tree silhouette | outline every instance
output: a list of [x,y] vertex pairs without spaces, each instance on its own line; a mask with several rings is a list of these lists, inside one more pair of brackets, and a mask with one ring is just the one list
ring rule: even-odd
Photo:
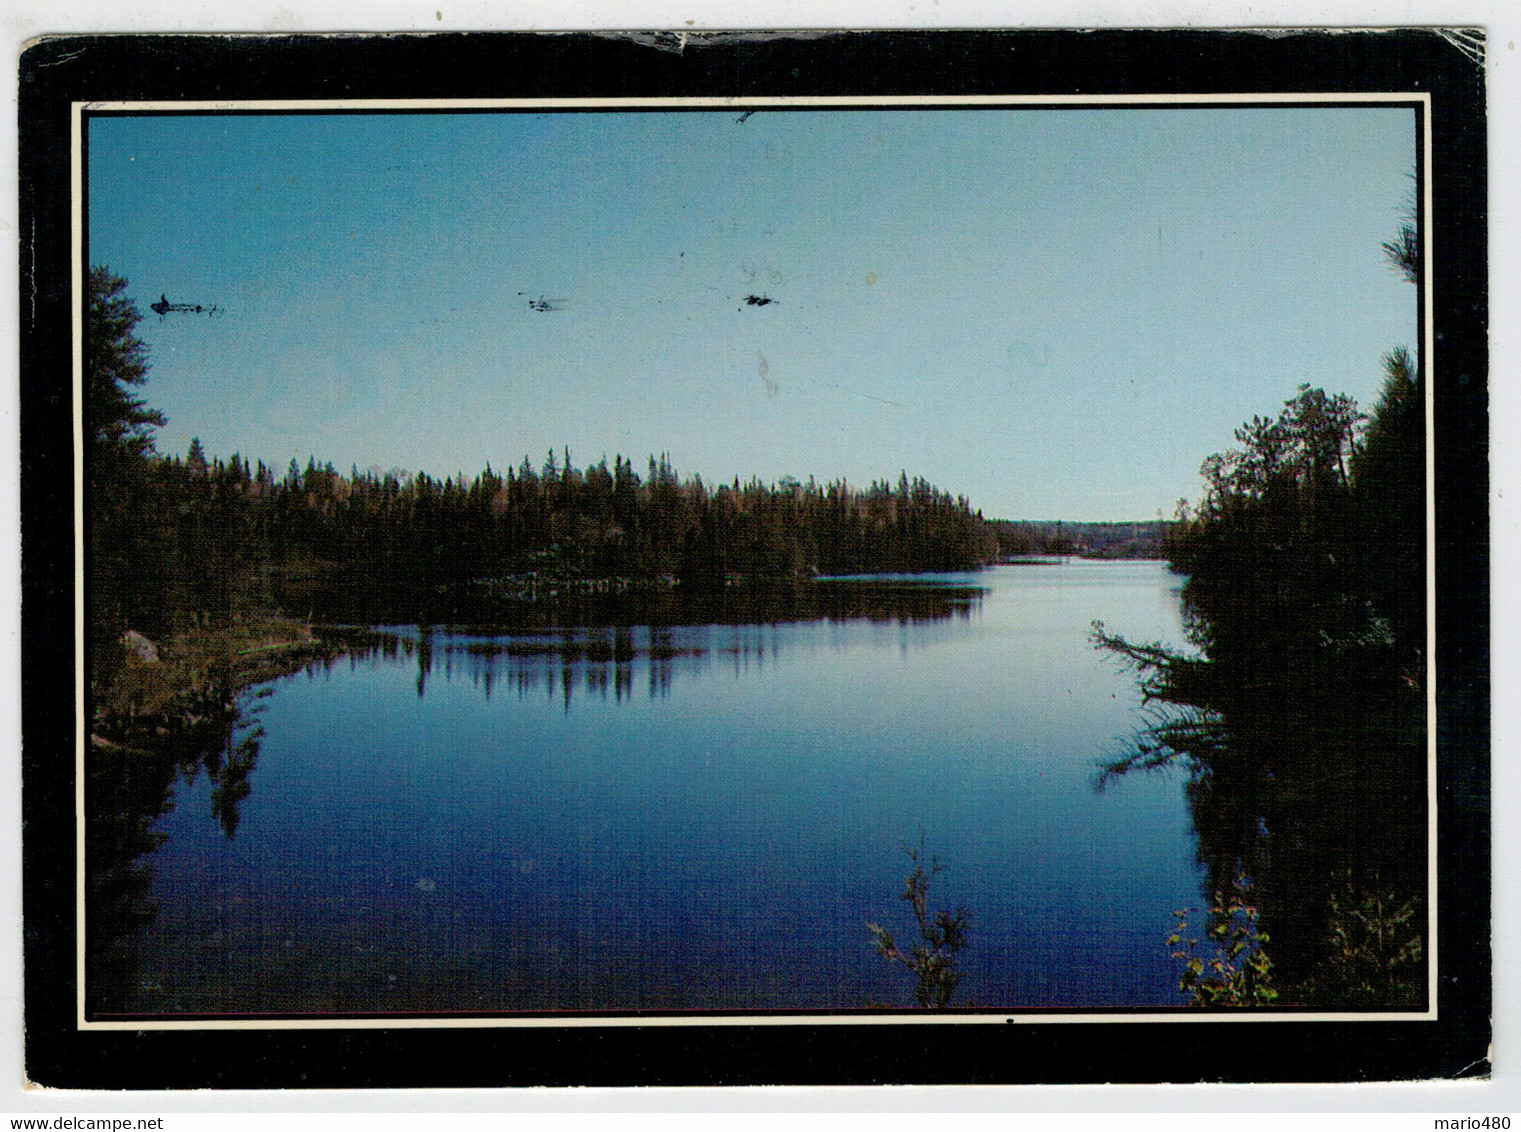
[[120,660],[119,637],[134,623],[149,630],[159,627],[157,594],[164,578],[154,570],[153,533],[143,514],[148,496],[147,458],[153,450],[153,432],[165,419],[133,393],[147,377],[146,348],[133,332],[142,315],[125,293],[127,282],[100,265],[88,273],[83,356],[87,451],[85,455],[88,568],[92,659],[100,666],[91,673],[109,674]]

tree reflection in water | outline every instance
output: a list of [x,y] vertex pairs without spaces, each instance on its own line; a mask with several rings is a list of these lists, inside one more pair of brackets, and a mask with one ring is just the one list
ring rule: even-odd
[[225,677],[178,696],[170,712],[97,714],[87,755],[85,855],[88,874],[85,923],[88,1005],[91,1013],[120,1013],[130,992],[136,966],[135,934],[154,920],[158,911],[150,896],[153,882],[152,855],[165,838],[154,825],[172,806],[177,781],[192,782],[202,771],[211,779],[211,811],[228,840],[234,837],[263,732],[256,722],[261,691],[234,691]]
[[[1182,767],[1210,908],[1171,942],[1184,965],[1182,984],[1200,1004],[1305,1006],[1347,1009],[1419,1008],[1424,1006],[1427,843],[1425,710],[1420,683],[1411,681],[1387,640],[1371,635],[1338,640],[1314,630],[1283,608],[1276,617],[1253,617],[1246,633],[1228,602],[1216,602],[1207,616],[1189,588],[1190,639],[1201,651],[1191,656],[1154,644],[1134,644],[1094,626],[1094,641],[1135,668],[1153,718],[1129,755],[1102,770],[1101,785],[1142,770]],[[1277,997],[1262,994],[1266,977]]]
[[567,714],[576,695],[621,701],[633,698],[635,667],[642,667],[648,699],[666,699],[678,674],[704,671],[716,662],[731,665],[736,676],[776,660],[777,643],[768,626],[817,621],[910,625],[968,619],[979,609],[984,591],[963,581],[941,584],[920,578],[829,579],[798,586],[750,587],[717,593],[639,595],[614,601],[565,601],[524,606],[510,622],[453,624],[446,629],[429,623],[396,628],[371,651],[388,659],[413,658],[417,666],[417,695],[422,698],[440,670],[444,681],[467,678],[488,697],[505,686],[521,697],[540,692],[561,702]]
[[820,619],[906,625],[969,618],[981,602],[982,589],[964,584],[932,585],[920,579],[912,583],[841,581],[676,600],[524,605],[515,626],[437,630],[429,626],[379,633],[326,628],[327,655],[268,661],[253,678],[228,666],[195,670],[189,686],[165,690],[150,710],[139,704],[95,712],[86,759],[86,1012],[95,1017],[126,1013],[143,998],[140,940],[155,919],[153,855],[166,836],[156,826],[174,804],[176,792],[204,772],[209,778],[211,815],[227,839],[235,839],[264,736],[258,713],[276,678],[374,660],[416,659],[418,696],[425,696],[431,679],[469,678],[489,697],[495,687],[511,687],[520,695],[541,691],[571,707],[574,694],[632,700],[637,667],[646,667],[650,698],[664,698],[683,665],[734,664],[736,673],[777,660],[777,643],[767,626]]

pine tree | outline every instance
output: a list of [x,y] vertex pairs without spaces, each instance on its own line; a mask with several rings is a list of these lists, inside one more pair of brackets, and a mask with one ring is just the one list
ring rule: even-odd
[[155,601],[155,577],[160,561],[155,557],[151,527],[148,458],[153,451],[154,429],[166,423],[162,414],[148,407],[132,391],[145,383],[148,371],[146,347],[133,331],[142,317],[134,302],[125,295],[127,281],[99,265],[88,272],[84,344],[84,413],[87,424],[86,481],[89,546],[88,561],[92,652],[92,679],[106,679],[119,657],[118,641],[125,630],[134,627],[154,632],[162,627],[160,602]]

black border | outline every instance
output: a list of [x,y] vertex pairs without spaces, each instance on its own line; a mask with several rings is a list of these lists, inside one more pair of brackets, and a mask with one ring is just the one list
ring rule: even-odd
[[[1136,31],[551,34],[465,33],[366,36],[86,35],[41,39],[20,60],[23,861],[26,1069],[31,1082],[63,1089],[597,1085],[1090,1083],[1375,1081],[1485,1075],[1490,1032],[1489,725],[1486,168],[1484,67],[1436,31],[1262,33],[1158,30]],[[1438,710],[1439,1016],[1438,1021],[1109,1023],[721,1026],[80,1032],[75,1025],[74,643],[71,322],[70,104],[74,101],[288,99],[1053,94],[1346,93],[1415,91],[1432,93]]]

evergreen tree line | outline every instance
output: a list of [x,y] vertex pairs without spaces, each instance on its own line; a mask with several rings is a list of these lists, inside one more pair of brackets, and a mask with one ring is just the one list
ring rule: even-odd
[[1385,385],[1372,416],[1365,416],[1351,398],[1303,385],[1275,418],[1254,417],[1234,433],[1240,446],[1208,457],[1200,470],[1206,488],[1196,509],[1182,503],[1163,545],[1174,569],[1189,575],[1187,598],[1211,637],[1236,635],[1246,641],[1292,634],[1286,645],[1375,648],[1412,685],[1422,680],[1425,637],[1425,542],[1424,407],[1415,367],[1408,351],[1400,347],[1384,357]]
[[140,317],[122,279],[98,267],[90,275],[87,366],[90,392],[89,549],[92,620],[112,640],[128,628],[161,635],[187,619],[205,624],[263,609],[293,615],[410,616],[408,606],[472,588],[526,598],[569,586],[657,584],[709,588],[749,581],[791,581],[819,574],[970,569],[996,560],[999,546],[990,526],[967,502],[906,473],[860,490],[843,482],[738,480],[711,487],[698,476],[680,477],[665,454],[650,457],[643,475],[621,454],[578,468],[566,449],[500,472],[489,466],[473,477],[351,470],[346,477],[329,464],[291,462],[284,473],[240,455],[209,460],[197,439],[185,458],[155,452],[152,432],[164,419],[130,393],[147,378],[146,351],[131,331]]

